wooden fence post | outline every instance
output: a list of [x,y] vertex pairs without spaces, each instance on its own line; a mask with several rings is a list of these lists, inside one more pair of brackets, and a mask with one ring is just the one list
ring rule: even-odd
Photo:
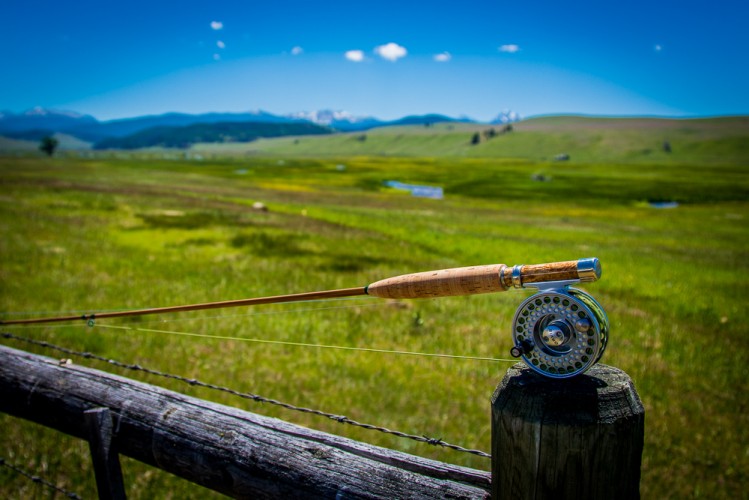
[[99,499],[125,500],[126,496],[118,453],[112,440],[113,436],[113,424],[109,408],[95,408],[84,411],[85,422],[89,432],[89,445],[93,463]]
[[492,499],[628,499],[639,498],[640,471],[644,437],[644,409],[630,377],[621,370],[601,364],[596,365],[582,375],[568,379],[553,379],[541,376],[522,364],[516,364],[506,374],[492,397]]

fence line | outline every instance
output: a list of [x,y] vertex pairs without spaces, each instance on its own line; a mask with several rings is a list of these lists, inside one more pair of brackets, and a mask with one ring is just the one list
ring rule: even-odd
[[118,452],[229,496],[265,498],[349,497],[354,498],[487,498],[491,482],[490,473],[430,460],[294,425],[286,422],[188,396],[106,372],[0,346],[0,411],[44,425],[83,439],[89,434],[84,417],[85,411],[105,407],[112,413],[112,444]]
[[[0,345],[0,410],[90,441],[98,483],[105,482],[98,470],[111,470],[114,460],[97,470],[93,449],[113,457],[122,454],[230,496],[262,498],[488,498],[502,499],[555,497],[561,500],[584,498],[639,499],[640,468],[644,441],[644,408],[629,375],[613,367],[597,364],[582,376],[561,380],[549,379],[518,363],[506,373],[491,399],[492,431],[492,473],[443,463],[317,431],[181,394],[120,376]],[[97,433],[92,433],[87,415],[97,414]],[[106,445],[96,447],[92,435]]]
[[12,339],[60,352],[69,355],[101,361],[117,367],[179,381],[194,386],[201,387],[226,393],[245,399],[261,403],[266,403],[282,407],[289,410],[320,416],[342,423],[407,439],[435,446],[439,446],[460,452],[468,453],[486,458],[491,458],[490,454],[479,450],[467,448],[446,442],[439,438],[433,438],[426,435],[417,435],[389,429],[371,424],[358,422],[347,417],[317,410],[298,406],[250,393],[242,392],[226,387],[204,382],[198,380],[143,367],[136,364],[128,364],[109,358],[102,357],[89,352],[80,352],[44,341],[40,341],[19,336],[6,332],[0,332],[0,336],[7,339]]

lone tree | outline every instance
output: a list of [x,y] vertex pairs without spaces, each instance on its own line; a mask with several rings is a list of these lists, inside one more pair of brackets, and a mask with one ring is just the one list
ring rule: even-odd
[[49,156],[52,156],[59,144],[59,141],[55,138],[51,136],[47,136],[42,138],[41,142],[38,148]]
[[471,143],[472,145],[476,145],[480,143],[481,142],[481,138],[479,133],[477,132],[472,136]]

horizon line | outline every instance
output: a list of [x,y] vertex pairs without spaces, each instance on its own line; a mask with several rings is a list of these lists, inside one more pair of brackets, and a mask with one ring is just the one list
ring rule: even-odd
[[[324,111],[349,113],[353,118],[378,120],[384,122],[390,122],[412,117],[423,117],[433,115],[439,115],[454,121],[473,122],[479,124],[492,124],[491,120],[486,121],[475,119],[467,115],[460,115],[456,117],[437,112],[403,114],[400,118],[388,119],[383,119],[373,115],[354,115],[342,109],[322,108],[310,111],[299,111],[291,113],[276,113],[259,108],[240,111],[209,111],[194,113],[179,111],[168,111],[160,113],[152,113],[105,119],[101,119],[92,114],[82,113],[71,109],[37,106],[18,112],[6,109],[0,111],[0,120],[5,113],[18,116],[36,110],[42,110],[50,112],[67,113],[73,114],[83,117],[88,116],[99,122],[111,122],[169,115],[176,115],[197,116],[213,114],[239,115],[244,114],[267,114],[290,119],[294,113],[312,113]],[[610,119],[658,119],[677,120],[749,117],[749,112],[697,114],[609,114],[605,113],[599,114],[572,112],[556,112],[536,114],[526,116],[509,109],[508,113],[516,112],[520,118],[514,121],[524,121],[529,119],[563,117],[572,117]],[[313,121],[303,118],[297,118],[304,121]],[[504,113],[498,113],[498,117]]]

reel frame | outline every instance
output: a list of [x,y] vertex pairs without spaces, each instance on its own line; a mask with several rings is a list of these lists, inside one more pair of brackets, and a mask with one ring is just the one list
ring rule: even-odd
[[[512,283],[517,288],[535,287],[538,291],[523,301],[515,312],[512,325],[513,346],[509,352],[513,357],[521,358],[530,369],[544,376],[557,379],[570,378],[584,373],[601,359],[608,343],[610,324],[603,307],[588,293],[570,286],[584,280],[531,283],[525,285],[517,280]],[[596,280],[600,275],[600,267],[598,267]],[[512,274],[517,275],[516,269],[521,266],[516,266]]]

